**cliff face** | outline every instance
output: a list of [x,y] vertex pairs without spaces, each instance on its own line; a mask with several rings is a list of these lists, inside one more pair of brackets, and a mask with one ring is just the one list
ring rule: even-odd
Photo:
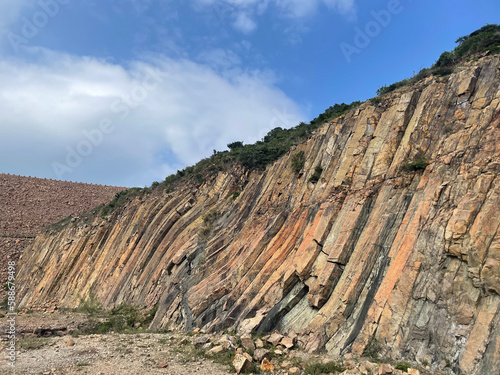
[[[488,57],[465,65],[459,72],[447,77],[433,77],[385,97],[377,107],[367,103],[322,127],[306,144],[300,145],[264,172],[250,174],[237,169],[219,175],[196,190],[156,191],[146,198],[131,201],[107,219],[95,218],[92,223],[70,224],[61,232],[41,234],[23,254],[18,279],[18,300],[23,308],[50,305],[73,307],[92,293],[108,308],[124,303],[158,308],[152,327],[189,328],[196,326],[214,330],[232,327],[240,331],[299,331],[301,344],[309,351],[326,349],[335,355],[347,352],[361,354],[368,343],[379,342],[381,354],[430,362],[435,367],[446,360],[456,372],[468,374],[491,374],[500,364],[500,58]],[[307,159],[301,176],[297,177],[290,166],[292,156],[302,149]],[[402,172],[401,166],[422,156],[430,163],[424,171]],[[318,164],[324,168],[320,179],[315,185],[308,180]],[[230,194],[244,186],[242,193],[235,200]]]

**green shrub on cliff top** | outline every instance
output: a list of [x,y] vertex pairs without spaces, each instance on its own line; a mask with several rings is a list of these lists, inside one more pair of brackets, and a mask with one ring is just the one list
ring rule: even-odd
[[457,46],[453,51],[446,51],[442,53],[434,65],[430,68],[424,68],[418,74],[411,78],[407,78],[401,81],[388,85],[384,85],[377,90],[377,95],[383,95],[391,92],[399,88],[419,81],[432,74],[440,76],[446,76],[453,72],[452,68],[470,56],[487,52],[492,54],[496,54],[500,53],[500,25],[489,24],[483,27],[466,36],[458,38],[456,42]]

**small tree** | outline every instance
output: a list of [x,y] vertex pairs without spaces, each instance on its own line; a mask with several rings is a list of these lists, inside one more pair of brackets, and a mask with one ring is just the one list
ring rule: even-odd
[[418,158],[412,162],[406,163],[401,166],[401,169],[407,172],[417,171],[421,170],[425,170],[429,163],[424,157],[420,157]]
[[455,61],[455,56],[453,52],[450,52],[447,51],[443,52],[435,64],[435,67],[448,67],[452,65]]
[[231,150],[233,150],[238,148],[242,148],[243,146],[243,142],[239,141],[235,141],[235,142],[230,143],[226,146]]
[[309,181],[313,183],[314,183],[318,182],[320,178],[323,171],[323,167],[321,165],[317,165],[315,168],[315,170],[314,174],[310,177]]
[[291,166],[293,171],[298,175],[303,168],[305,164],[305,155],[304,151],[299,151],[299,152],[293,155],[291,161]]

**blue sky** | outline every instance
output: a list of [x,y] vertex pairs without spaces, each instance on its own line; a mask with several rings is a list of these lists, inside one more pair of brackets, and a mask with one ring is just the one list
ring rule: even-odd
[[332,104],[372,98],[379,86],[403,79],[434,63],[442,51],[454,49],[454,41],[488,23],[499,23],[500,5],[497,1],[462,1],[399,0],[379,1],[347,0],[68,0],[0,0],[0,131],[0,172],[67,180],[128,186],[145,186],[203,158],[237,139],[253,144],[275,126],[290,127],[301,121],[308,122]]

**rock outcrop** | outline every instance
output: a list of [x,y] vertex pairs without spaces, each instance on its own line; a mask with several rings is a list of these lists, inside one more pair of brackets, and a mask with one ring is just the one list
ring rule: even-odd
[[[18,280],[18,300],[24,309],[53,303],[59,307],[76,307],[84,297],[95,296],[108,308],[125,303],[158,308],[151,328],[203,328],[210,332],[233,327],[241,333],[278,331],[288,335],[298,333],[296,344],[310,351],[327,350],[335,355],[351,352],[359,356],[368,346],[383,355],[429,363],[433,369],[445,363],[457,374],[492,374],[500,365],[500,61],[499,57],[486,57],[462,66],[457,73],[444,77],[432,77],[383,97],[377,106],[369,102],[321,127],[306,143],[299,145],[261,174],[236,168],[221,173],[198,188],[169,192],[157,190],[144,199],[131,200],[105,220],[96,216],[91,224],[69,225],[61,231],[41,234],[23,255]],[[302,172],[297,176],[290,166],[292,156],[302,150],[307,158]],[[318,164],[324,169],[317,183],[308,181]],[[410,163],[424,159],[429,163],[428,167]],[[233,192],[243,186],[243,192],[234,200]]]

